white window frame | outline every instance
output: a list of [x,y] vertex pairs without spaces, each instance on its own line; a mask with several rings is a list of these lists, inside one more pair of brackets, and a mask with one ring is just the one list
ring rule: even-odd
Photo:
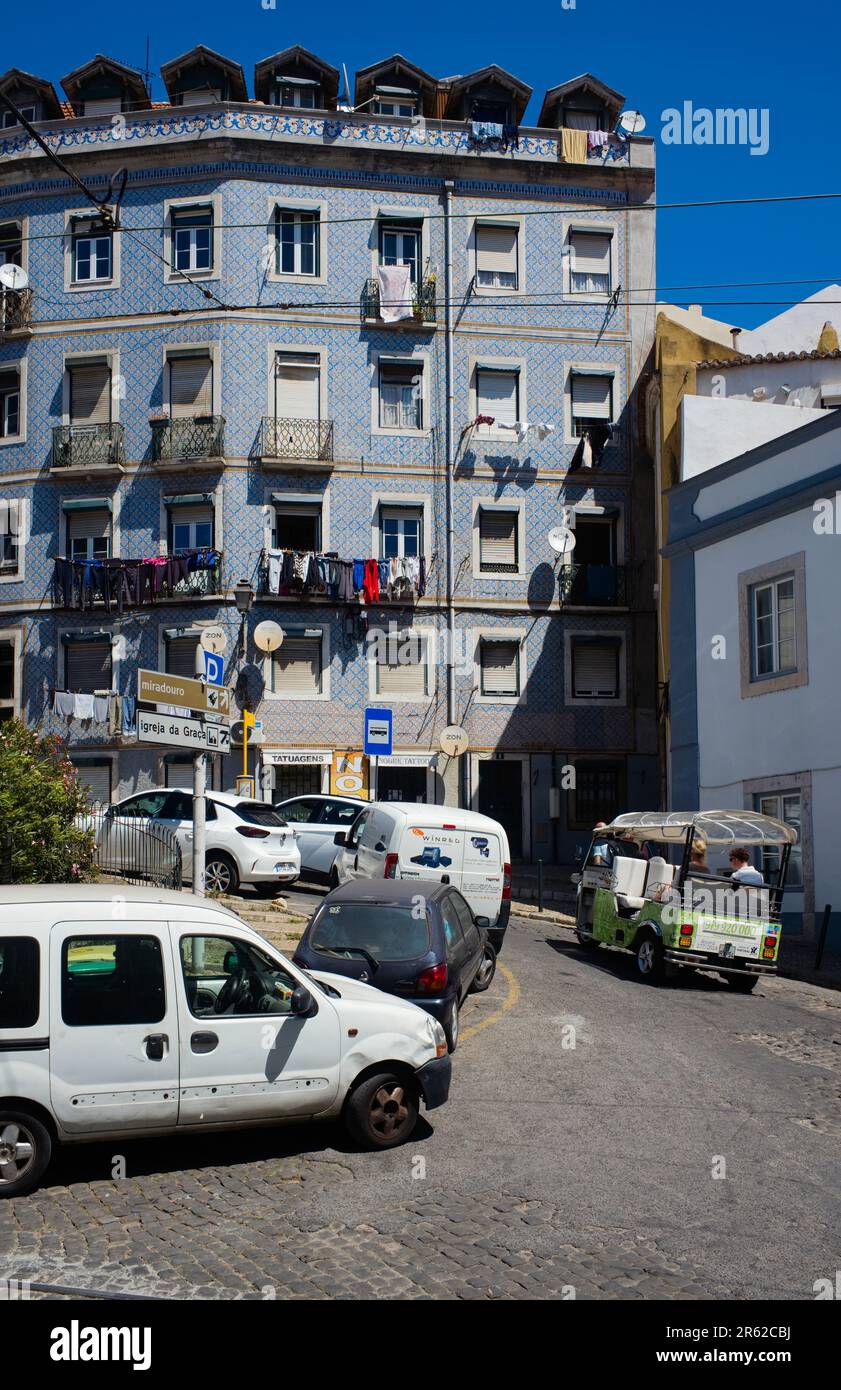
[[[600,303],[608,303],[614,291],[615,287],[619,285],[618,268],[619,257],[618,252],[619,228],[612,224],[582,221],[568,222],[563,231],[562,251],[563,271],[563,297],[574,300],[587,299]],[[573,290],[572,283],[574,252],[573,242],[576,235],[602,235],[610,238],[610,287],[609,291],[589,292]]]
[[[432,270],[430,246],[430,223],[427,207],[408,202],[404,204],[370,203],[372,224],[369,236],[370,278],[376,283],[377,270],[382,263],[380,257],[381,235],[381,223],[385,222],[410,229],[416,228],[418,232],[418,283],[422,283],[427,267]],[[395,326],[400,327],[403,320]]]
[[575,433],[575,420],[572,395],[573,379],[576,375],[601,376],[612,379],[612,411],[615,428],[611,437],[606,442],[602,456],[608,455],[618,447],[618,423],[625,405],[620,396],[621,367],[617,362],[609,361],[604,362],[579,360],[567,363],[563,397],[565,443],[577,446],[580,442],[582,436]]
[[[331,677],[331,656],[330,629],[328,624],[314,622],[310,624],[295,624],[297,628],[315,629],[320,628],[321,634],[322,691],[314,695],[299,695],[278,691],[273,688],[272,654],[267,654],[263,662],[265,689],[263,698],[268,701],[278,702],[311,703],[322,703],[330,701]],[[288,637],[292,639],[305,635],[302,631],[289,630]]]
[[[479,415],[477,371],[483,370],[517,373],[518,411],[520,420],[524,421],[528,420],[528,389],[525,357],[512,358],[484,354],[480,356],[470,354],[468,360],[469,402],[468,417],[471,422]],[[515,431],[500,429],[496,424],[492,426],[479,426],[473,432],[475,442],[487,440],[505,442],[512,447],[517,446],[517,437]]]
[[[187,276],[192,281],[220,280],[222,272],[221,254],[222,248],[221,221],[221,199],[219,193],[164,200],[164,282],[171,284],[184,284]],[[172,216],[186,209],[206,208],[212,213],[211,241],[212,265],[209,270],[176,270],[173,262],[173,223],[178,220]]]
[[420,552],[429,566],[432,553],[432,535],[431,530],[432,498],[430,493],[375,491],[371,498],[371,555],[381,558],[381,535],[380,518],[382,510],[406,511],[411,510],[419,511],[421,515],[420,542],[421,548]]
[[[5,108],[0,113],[0,129],[23,129],[13,113]],[[38,105],[29,103],[23,105],[16,103],[21,114],[34,125],[37,118]]]
[[[416,351],[410,354],[379,353],[375,355],[372,371],[371,388],[371,430],[373,434],[384,436],[396,436],[410,438],[424,438],[429,436],[429,389],[430,357],[427,351]],[[392,427],[380,425],[380,366],[411,366],[413,363],[421,368],[421,424],[419,428],[400,426]]]
[[17,508],[17,564],[14,570],[0,568],[0,584],[21,583],[25,578],[25,561],[27,544],[29,537],[30,501],[27,497],[14,496],[0,498],[0,524],[11,526],[11,508]]
[[[290,83],[289,78],[275,73],[274,78],[275,85],[271,90],[272,99],[269,104],[275,106],[298,110],[323,110],[320,100],[323,90],[322,85],[317,79],[313,79],[311,84],[301,85],[294,85]],[[283,91],[286,86],[293,100],[289,101],[283,100]],[[294,100],[305,95],[311,96],[314,100],[305,102],[301,100]]]
[[0,364],[5,371],[16,370],[18,379],[17,389],[18,405],[18,429],[16,434],[0,434],[0,448],[23,444],[26,440],[26,429],[28,360],[24,357],[14,361],[8,361]]
[[[805,552],[801,551],[740,573],[738,579],[740,690],[742,699],[771,694],[809,684],[809,666]],[[788,579],[794,580],[794,609],[795,669],[761,675],[755,675],[755,591]]]
[[62,360],[63,369],[62,388],[62,424],[68,426],[72,423],[70,416],[71,400],[71,390],[70,369],[74,366],[92,366],[106,361],[110,372],[111,388],[110,419],[112,424],[119,422],[122,393],[119,389],[115,390],[115,386],[120,380],[120,349],[115,349],[102,352],[77,352],[64,354]]
[[64,290],[67,293],[103,292],[118,289],[121,283],[121,232],[115,229],[110,231],[111,251],[111,276],[96,279],[80,280],[75,279],[74,232],[74,224],[79,221],[96,221],[95,210],[91,206],[66,209],[64,215],[63,258]]
[[[564,704],[589,707],[596,706],[615,708],[625,708],[627,704],[628,635],[626,630],[617,628],[604,629],[590,628],[582,628],[564,631]],[[572,642],[585,639],[607,643],[614,642],[619,638],[618,665],[618,692],[616,697],[574,696],[573,691]]]
[[267,487],[264,492],[263,513],[263,548],[267,550],[273,547],[272,539],[275,527],[276,510],[280,507],[286,507],[290,510],[321,507],[321,552],[330,550],[330,513],[329,486],[320,492],[296,492]]
[[22,690],[23,686],[22,669],[22,632],[20,628],[11,628],[0,628],[0,641],[11,644],[13,648],[13,692],[11,701],[2,701],[2,707],[12,709],[14,718],[20,718],[22,713]]
[[[409,633],[412,638],[417,638],[424,644],[424,659],[422,663],[425,669],[425,689],[424,693],[410,694],[379,693],[377,672],[379,663],[375,659],[378,644],[372,641],[367,649],[366,656],[368,668],[368,686],[369,700],[375,703],[385,701],[389,704],[409,704],[416,705],[427,704],[434,700],[436,694],[437,670],[435,655],[435,629],[429,626],[396,623],[397,631],[402,634]],[[389,627],[389,622],[370,626],[368,631],[382,632],[384,640],[388,641]],[[398,648],[407,639],[404,634],[396,638]]]
[[[472,499],[472,577],[476,580],[501,582],[518,581],[527,581],[525,515],[525,500],[513,498],[509,500],[482,496]],[[494,572],[481,569],[481,547],[480,520],[482,511],[498,511],[517,514],[517,571]]]
[[[290,193],[289,197],[269,196],[267,202],[266,248],[263,256],[265,277],[268,282],[283,283],[298,283],[308,285],[322,285],[326,283],[328,274],[328,237],[325,222],[328,216],[328,204],[326,200],[296,197],[291,190],[283,190]],[[318,268],[316,274],[302,274],[298,272],[285,272],[277,270],[277,256],[279,232],[278,215],[285,212],[318,217],[317,227]],[[301,352],[315,352],[315,348],[301,344]],[[278,350],[291,351],[289,344],[278,344]]]
[[0,214],[0,225],[15,225],[19,227],[20,243],[20,266],[27,274],[29,270],[29,214],[16,215],[18,216],[6,217]]
[[[751,669],[752,681],[757,682],[767,679],[774,680],[797,674],[797,652],[798,644],[797,621],[797,575],[793,570],[750,586]],[[779,587],[784,584],[790,586],[793,624],[794,664],[790,666],[782,666],[780,662],[780,622]],[[759,617],[757,599],[762,591],[771,591],[771,641],[773,669],[763,672],[759,672],[759,653],[758,630]]]
[[[472,284],[473,294],[480,297],[516,296],[526,292],[525,217],[516,215],[506,216],[502,213],[496,215],[477,215],[469,225],[467,283]],[[513,287],[497,287],[480,285],[478,279],[478,241],[477,230],[478,226],[485,226],[515,229],[517,233],[517,285]]]
[[[527,637],[525,628],[507,627],[479,627],[474,630],[473,677],[474,703],[480,705],[501,705],[512,706],[528,704],[527,693],[528,670],[527,657]],[[513,696],[489,695],[482,694],[482,645],[487,642],[510,642],[518,644],[518,694]]]

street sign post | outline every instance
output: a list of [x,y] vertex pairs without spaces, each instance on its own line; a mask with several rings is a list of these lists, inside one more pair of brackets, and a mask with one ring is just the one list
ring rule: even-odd
[[137,699],[140,703],[163,704],[200,712],[208,712],[229,716],[231,711],[231,692],[228,687],[206,684],[199,680],[140,669],[137,674]]
[[166,746],[185,747],[196,750],[226,753],[230,751],[231,742],[230,727],[225,724],[210,724],[198,718],[159,714],[144,710],[138,710],[136,716],[138,741]]

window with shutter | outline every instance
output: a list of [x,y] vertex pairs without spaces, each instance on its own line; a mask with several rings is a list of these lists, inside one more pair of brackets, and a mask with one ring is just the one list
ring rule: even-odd
[[519,667],[519,643],[515,640],[497,640],[483,639],[480,646],[481,692],[482,696],[499,697],[517,697],[520,692]]
[[620,694],[619,675],[619,661],[620,647],[618,642],[573,642],[571,646],[572,660],[572,693],[575,698],[616,699]]
[[111,419],[111,371],[108,363],[72,364],[69,369],[70,381],[70,423],[74,426],[109,424]]
[[323,692],[322,636],[304,637],[288,636],[272,658],[273,689],[276,694],[306,698],[314,698]]
[[396,638],[388,638],[384,632],[379,647],[376,669],[376,690],[378,695],[397,697],[422,696],[428,694],[428,668],[426,639],[418,635],[401,635]]
[[98,690],[110,690],[112,686],[112,647],[110,641],[105,640],[100,642],[66,642],[65,647],[65,688],[75,693],[92,693]]
[[379,423],[381,428],[420,430],[423,426],[423,367],[421,362],[405,363],[381,363],[379,369]]
[[122,101],[120,96],[84,101],[84,112],[85,116],[98,115],[108,115],[121,113],[122,107]]
[[514,424],[519,418],[519,371],[476,367],[476,384],[477,414],[492,417],[494,421],[494,426],[482,425],[476,430],[480,434],[492,433],[501,424]]
[[573,373],[571,382],[573,430],[576,435],[580,435],[594,425],[605,425],[613,420],[613,377],[608,375]]
[[479,510],[479,569],[485,572],[494,573],[516,572],[518,568],[518,544],[519,512],[484,508]]
[[610,293],[611,285],[611,236],[603,234],[573,232],[570,237],[572,255],[570,288],[573,293]]
[[475,231],[476,257],[476,280],[478,286],[501,289],[518,289],[518,244],[519,226],[503,226],[477,223]]
[[172,417],[192,417],[212,414],[212,360],[209,354],[196,355],[173,355],[168,358],[170,405]]
[[194,678],[196,674],[196,649],[199,640],[197,635],[166,639],[165,651],[166,673],[175,676]]
[[0,375],[0,438],[10,438],[16,436],[20,433],[20,378],[17,370],[1,370]]
[[95,805],[100,803],[103,807],[111,802],[111,762],[96,763],[83,760],[72,760],[77,773],[78,782],[87,792],[89,802]]
[[194,772],[192,758],[183,760],[172,758],[165,762],[165,785],[169,788],[179,789],[191,792],[193,788]]
[[317,354],[293,354],[278,352],[275,358],[275,417],[279,419],[320,420],[320,380],[321,374],[320,359]]
[[20,564],[20,549],[24,502],[16,499],[0,502],[0,572],[5,578],[17,574]]
[[106,508],[93,508],[69,511],[67,515],[67,551],[69,558],[81,560],[107,557],[110,553],[111,521],[111,514]]

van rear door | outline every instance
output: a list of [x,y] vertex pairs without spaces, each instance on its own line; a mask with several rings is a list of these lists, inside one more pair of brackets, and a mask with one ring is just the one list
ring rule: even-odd
[[476,916],[487,916],[493,926],[499,915],[502,898],[503,880],[502,846],[498,835],[484,830],[478,832],[467,830],[464,834],[464,851],[461,890]]
[[410,820],[401,835],[398,853],[398,876],[404,879],[423,878],[452,883],[456,888],[461,886],[462,868],[464,848],[464,832],[454,826],[443,821],[436,824],[414,822]]
[[113,1130],[137,1131],[177,1125],[179,1097],[179,1046],[173,963],[168,928],[154,921],[89,920],[55,924],[50,937],[50,1088],[53,1112],[68,1134]]

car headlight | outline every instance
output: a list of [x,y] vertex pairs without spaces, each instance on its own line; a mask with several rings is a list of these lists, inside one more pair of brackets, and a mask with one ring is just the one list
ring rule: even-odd
[[441,1057],[446,1055],[448,1050],[445,1032],[441,1024],[434,1018],[430,1015],[427,1015],[427,1030],[430,1040],[436,1051],[436,1057]]

